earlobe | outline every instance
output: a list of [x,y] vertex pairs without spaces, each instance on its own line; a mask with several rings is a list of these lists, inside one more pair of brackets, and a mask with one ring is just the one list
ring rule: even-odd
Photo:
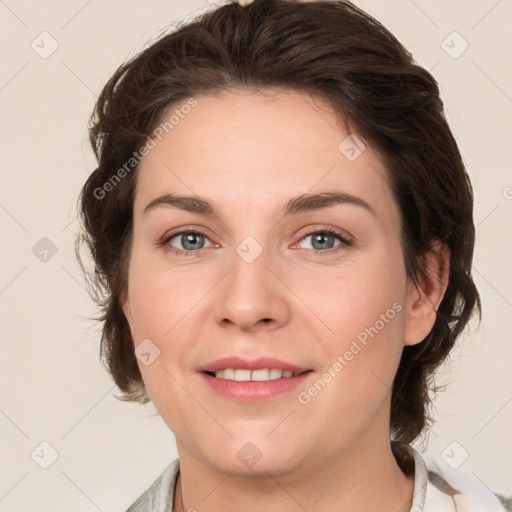
[[450,251],[448,246],[436,241],[425,257],[425,276],[420,283],[409,282],[409,290],[406,302],[405,319],[404,345],[414,345],[423,341],[433,328],[437,315],[437,311],[446,291],[449,281]]

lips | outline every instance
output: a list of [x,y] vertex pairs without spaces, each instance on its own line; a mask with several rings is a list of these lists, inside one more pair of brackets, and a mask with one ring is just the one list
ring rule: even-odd
[[238,401],[251,402],[269,399],[290,392],[307,379],[314,370],[285,361],[273,358],[243,359],[239,357],[227,357],[210,362],[199,370],[199,375],[208,388],[224,397]]
[[246,370],[250,370],[277,369],[285,371],[291,371],[299,374],[311,369],[309,368],[300,366],[278,359],[266,357],[262,357],[255,359],[245,359],[235,356],[220,358],[205,365],[198,371],[213,373],[217,371],[229,369]]
[[286,397],[299,386],[303,385],[310,379],[313,372],[307,371],[296,376],[265,381],[238,381],[221,378],[212,377],[209,373],[205,372],[198,373],[202,382],[206,385],[207,389],[213,391],[215,395],[239,402],[259,402],[281,396]]
[[222,378],[228,380],[243,382],[252,381],[267,381],[282,378],[290,378],[299,375],[304,372],[295,372],[291,370],[284,370],[276,368],[267,368],[254,370],[229,368],[230,369],[219,370],[212,372],[205,372],[217,378]]

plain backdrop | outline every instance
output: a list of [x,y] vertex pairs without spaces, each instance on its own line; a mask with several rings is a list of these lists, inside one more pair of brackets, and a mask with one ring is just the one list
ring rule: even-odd
[[[87,141],[87,121],[100,89],[119,65],[170,24],[214,7],[203,0],[93,0],[49,1],[8,0],[0,2],[2,63],[0,71],[1,145],[0,225],[3,240],[0,255],[0,511],[77,512],[122,511],[135,500],[177,455],[173,436],[152,405],[127,404],[113,398],[117,390],[99,361],[99,326],[86,318],[97,312],[86,291],[74,255],[74,239],[77,230],[76,201],[81,185],[96,166]],[[490,489],[512,495],[512,446],[510,435],[512,420],[512,305],[511,238],[512,200],[511,150],[512,72],[510,65],[512,3],[508,0],[414,0],[357,0],[357,4],[386,25],[439,82],[450,125],[458,141],[474,186],[477,235],[473,274],[483,300],[483,319],[479,328],[474,320],[443,369],[442,379],[449,387],[435,399],[437,423],[427,443],[417,447],[439,457],[447,453],[464,460],[461,467],[476,474]]]

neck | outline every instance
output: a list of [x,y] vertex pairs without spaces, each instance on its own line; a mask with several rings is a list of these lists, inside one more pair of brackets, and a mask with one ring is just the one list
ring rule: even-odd
[[412,505],[414,475],[406,476],[399,468],[391,450],[389,439],[380,439],[378,443],[370,438],[340,453],[332,454],[330,458],[323,457],[316,461],[305,461],[295,470],[285,475],[273,475],[269,472],[267,477],[253,478],[232,474],[224,474],[206,465],[185,451],[183,457],[180,452],[180,475],[177,481],[173,512],[197,511],[208,512],[228,512],[242,509],[246,512],[255,512],[263,509],[269,512],[282,512],[310,510],[321,512],[336,510],[340,512],[362,512],[375,511],[409,512]]

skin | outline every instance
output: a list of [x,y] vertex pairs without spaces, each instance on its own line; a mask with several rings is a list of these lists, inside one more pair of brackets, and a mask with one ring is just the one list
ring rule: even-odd
[[[385,169],[369,143],[358,158],[350,162],[337,147],[346,137],[331,108],[306,94],[290,91],[251,92],[238,90],[215,96],[197,96],[198,105],[144,157],[139,172],[134,205],[134,225],[127,293],[122,302],[136,347],[148,337],[161,353],[148,367],[138,361],[149,395],[165,422],[175,434],[181,467],[173,511],[332,511],[409,511],[412,501],[414,479],[401,473],[391,452],[389,427],[391,387],[404,346],[421,342],[434,326],[435,312],[447,287],[449,251],[436,244],[429,256],[433,270],[428,281],[416,286],[406,275],[400,239],[401,216],[387,181]],[[197,369],[211,360],[230,355],[275,357],[313,370],[300,388],[259,403],[244,403],[218,395],[205,385]],[[297,393],[308,389],[349,347],[358,334],[374,324],[396,302],[403,307],[308,404],[299,403]],[[292,196],[334,191],[349,193],[366,201],[376,214],[354,204],[338,204],[305,213],[283,216],[280,209]],[[144,213],[145,206],[163,193],[201,196],[210,199],[217,213],[209,216],[163,205]],[[186,250],[182,236],[175,236],[164,247],[157,242],[186,229],[201,229],[207,236],[194,242],[199,252],[183,255],[170,253],[165,247]],[[235,249],[248,235],[255,239],[264,252],[250,264]],[[335,237],[313,247],[314,235],[327,226],[351,237],[352,245],[341,245]],[[249,469],[236,455],[250,441],[263,456]]]

